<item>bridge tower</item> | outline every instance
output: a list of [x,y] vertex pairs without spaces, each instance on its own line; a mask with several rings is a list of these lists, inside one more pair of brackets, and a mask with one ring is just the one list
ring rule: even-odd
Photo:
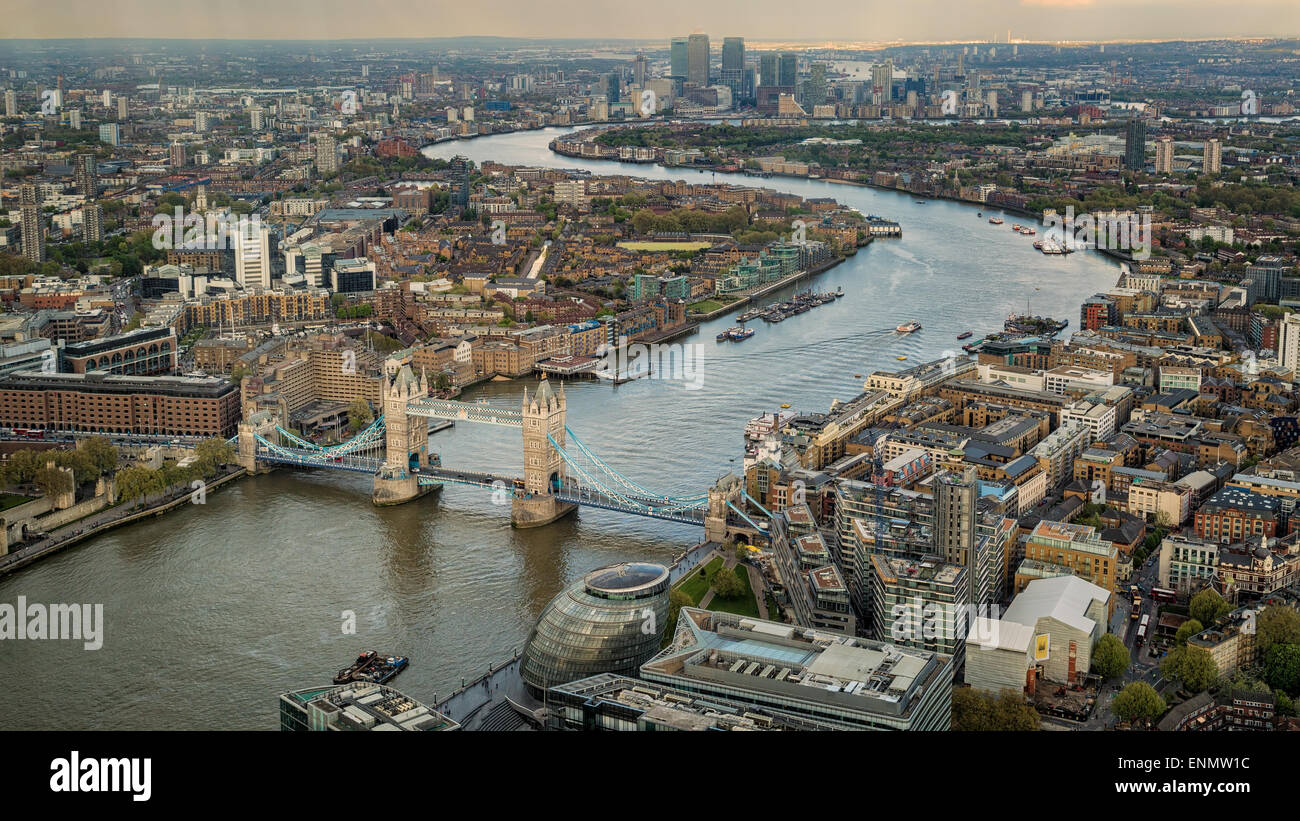
[[708,492],[708,502],[705,520],[705,541],[724,543],[729,536],[728,515],[728,503],[738,503],[743,485],[741,479],[729,471],[725,476],[721,477]]
[[407,408],[409,401],[427,397],[427,382],[423,373],[417,375],[412,367],[409,356],[404,358],[399,355],[385,360],[385,372],[382,390],[382,409],[385,419],[385,462],[375,476],[372,497],[373,504],[384,506],[400,504],[423,495],[440,486],[432,485],[420,486],[415,470],[429,464],[427,420],[423,417],[408,415]]
[[522,401],[522,434],[524,454],[524,497],[515,497],[512,507],[512,525],[521,528],[538,527],[552,522],[574,510],[577,506],[556,500],[554,495],[564,484],[566,472],[564,460],[551,443],[547,435],[562,447],[566,444],[566,402],[562,385],[556,393],[544,375],[531,401],[526,389]]
[[271,442],[280,442],[280,437],[276,431],[277,419],[272,413],[264,410],[245,414],[244,419],[238,423],[236,462],[247,470],[250,475],[269,471],[271,469],[256,460],[258,446],[255,437],[259,435]]

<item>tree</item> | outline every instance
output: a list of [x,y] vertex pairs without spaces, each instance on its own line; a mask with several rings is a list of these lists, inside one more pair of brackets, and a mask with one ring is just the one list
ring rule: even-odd
[[1160,717],[1166,710],[1165,702],[1151,685],[1143,681],[1137,681],[1126,685],[1112,700],[1111,711],[1118,718],[1131,724],[1141,723],[1148,724]]
[[364,399],[359,398],[353,400],[349,406],[349,428],[354,432],[358,431],[370,424],[373,420],[373,414],[368,402]]
[[56,467],[41,467],[35,474],[34,481],[45,495],[52,496],[70,492],[74,489],[75,484],[72,476]]
[[1175,636],[1175,641],[1177,645],[1185,645],[1188,638],[1202,631],[1204,628],[1201,622],[1194,618],[1191,618],[1184,622],[1177,630]]
[[1258,657],[1267,659],[1267,654],[1272,645],[1277,643],[1300,644],[1300,613],[1280,605],[1268,605],[1256,618],[1256,649]]
[[734,570],[723,567],[716,572],[712,580],[712,585],[716,595],[723,599],[733,599],[742,596],[746,590]]
[[1273,690],[1293,694],[1300,694],[1300,644],[1275,643],[1270,647],[1265,659],[1264,670],[1265,681]]
[[1218,677],[1217,667],[1210,653],[1203,648],[1190,645],[1183,645],[1170,652],[1162,664],[1161,671],[1167,677],[1179,679],[1185,688],[1193,692],[1202,692],[1212,685]]
[[219,468],[224,467],[235,459],[235,451],[233,446],[227,441],[218,437],[212,437],[200,441],[195,447],[195,453],[200,472],[204,475],[211,475]]
[[665,644],[671,641],[675,632],[681,608],[691,606],[695,604],[687,594],[680,590],[674,590],[670,593],[669,602],[668,620],[664,635]]
[[1193,596],[1189,605],[1189,615],[1203,625],[1214,625],[1231,610],[1231,606],[1214,590],[1206,589]]
[[1031,731],[1040,729],[1040,718],[1037,712],[1026,702],[1021,694],[1012,690],[1006,690],[995,696],[970,687],[958,687],[953,690],[950,730],[962,732]]
[[1110,679],[1119,675],[1128,667],[1130,660],[1130,652],[1115,634],[1105,633],[1093,649],[1092,660],[1092,671],[1104,680]]
[[85,439],[78,446],[89,458],[101,475],[111,472],[116,469],[118,462],[118,451],[107,438],[96,436]]

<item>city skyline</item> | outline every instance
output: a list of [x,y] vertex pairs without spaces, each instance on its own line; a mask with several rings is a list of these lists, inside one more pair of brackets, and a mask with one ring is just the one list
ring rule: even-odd
[[352,5],[336,0],[292,0],[270,7],[241,0],[223,5],[223,14],[214,14],[195,0],[141,0],[132,10],[109,19],[87,17],[78,0],[19,0],[7,16],[11,39],[132,38],[240,40],[322,40],[407,39],[486,36],[533,39],[573,39],[656,40],[693,32],[739,33],[754,41],[796,42],[1008,42],[1109,42],[1143,40],[1300,37],[1300,6],[1288,0],[1241,0],[1226,17],[1209,0],[997,0],[991,3],[972,4],[942,0],[919,0],[904,9],[889,3],[829,0],[819,7],[820,14],[789,14],[785,5],[768,0],[717,3],[705,8],[680,0],[672,0],[649,7],[611,10],[588,0],[558,0],[543,7],[513,1],[492,23],[485,23],[478,8],[438,2],[410,3],[381,0],[368,4],[365,17],[354,16]]

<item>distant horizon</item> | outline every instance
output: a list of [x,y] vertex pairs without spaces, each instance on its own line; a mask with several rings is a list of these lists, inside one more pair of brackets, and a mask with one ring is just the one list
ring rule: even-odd
[[[494,35],[484,34],[462,34],[458,35],[405,37],[393,36],[315,38],[275,37],[135,36],[0,37],[0,43],[157,41],[162,42],[298,42],[303,43],[390,42],[415,42],[469,40],[477,39],[544,43],[589,42],[602,40],[609,43],[663,43],[666,47],[670,38],[627,38]],[[1154,44],[1186,42],[1226,42],[1295,41],[1300,49],[1300,34],[1292,35],[1253,35],[1146,38],[1057,40],[1022,39],[998,40],[957,39],[953,40],[886,40],[872,41],[845,39],[807,38],[793,39],[759,38],[736,35],[711,36],[710,45],[720,47],[724,37],[740,36],[746,43],[770,44],[847,45],[882,47],[982,45],[1033,45],[1066,46]]]
[[591,0],[501,0],[490,9],[442,0],[371,0],[362,8],[350,0],[228,0],[215,7],[199,0],[135,0],[126,8],[103,6],[83,0],[6,0],[12,8],[5,14],[7,41],[175,40],[180,41],[318,42],[447,39],[485,37],[538,41],[654,42],[699,31],[763,42],[928,45],[959,43],[1091,44],[1225,40],[1293,39],[1300,36],[1300,4],[1294,0],[964,0],[913,0],[904,6],[885,0],[823,0],[813,9],[793,9],[783,0],[661,0],[648,6],[612,6]]

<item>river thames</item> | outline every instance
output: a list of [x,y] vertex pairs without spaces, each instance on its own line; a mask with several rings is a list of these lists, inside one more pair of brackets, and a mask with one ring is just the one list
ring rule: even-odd
[[[103,603],[103,649],[86,652],[79,641],[0,641],[0,713],[10,729],[278,729],[278,693],[324,684],[364,648],[408,655],[412,665],[392,685],[428,703],[519,649],[540,610],[565,584],[594,567],[630,558],[667,562],[701,537],[700,529],[591,509],[538,530],[516,531],[486,490],[457,486],[401,507],[377,509],[369,501],[370,480],[360,475],[279,471],[235,483],[209,495],[205,503],[105,535],[0,580],[0,602]],[[567,384],[569,426],[603,459],[642,486],[665,492],[701,492],[727,470],[740,470],[744,422],[785,402],[802,411],[825,411],[833,399],[848,399],[862,390],[858,374],[910,365],[959,350],[958,333],[999,330],[1007,313],[1029,311],[1077,322],[1080,301],[1115,284],[1119,266],[1092,251],[1046,258],[1008,226],[990,226],[974,206],[816,180],[719,176],[715,179],[826,198],[900,222],[902,239],[878,240],[842,264],[796,287],[845,291],[845,298],[777,324],[753,323],[758,334],[742,344],[716,344],[713,337],[735,321],[729,313],[682,341],[702,345],[703,373],[698,388],[667,380],[640,380],[621,385],[584,381]],[[546,144],[565,130],[549,129],[437,144],[425,154],[652,178],[710,182],[710,173],[559,157]],[[521,474],[522,449],[518,433],[464,423],[430,437],[444,464],[509,474]],[[533,380],[478,385],[465,398],[515,403]],[[915,318],[924,330],[906,337],[880,332]],[[343,634],[344,611],[355,612],[356,635]],[[795,287],[764,299],[777,302]]]

